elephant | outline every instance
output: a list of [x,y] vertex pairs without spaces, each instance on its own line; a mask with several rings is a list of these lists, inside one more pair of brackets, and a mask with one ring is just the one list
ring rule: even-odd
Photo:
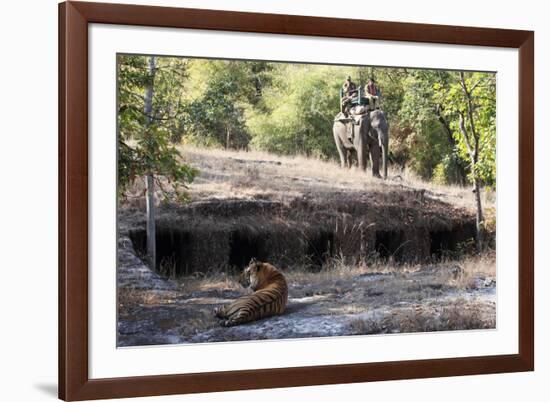
[[376,110],[359,115],[351,115],[355,121],[353,125],[353,135],[348,139],[348,129],[345,123],[335,118],[333,126],[333,135],[340,158],[342,168],[347,167],[351,167],[351,153],[356,150],[358,165],[361,170],[366,170],[367,164],[367,159],[370,152],[373,176],[380,178],[380,159],[382,160],[383,178],[387,179],[388,161],[389,126],[384,112],[377,108]]

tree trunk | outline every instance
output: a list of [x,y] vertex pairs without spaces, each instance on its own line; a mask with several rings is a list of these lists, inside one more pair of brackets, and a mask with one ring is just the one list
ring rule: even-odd
[[[156,269],[156,226],[155,222],[154,183],[154,173],[152,167],[149,167],[149,171],[146,177],[146,217],[147,221],[146,225],[147,237],[147,255],[151,269]],[[146,131],[150,126],[153,119],[153,114],[154,79],[156,64],[156,57],[150,57],[148,66],[149,80],[146,87],[145,96],[145,103],[144,110],[146,117]],[[149,131],[146,135],[152,135]]]
[[147,218],[146,222],[147,240],[147,255],[151,269],[156,269],[156,229],[155,214],[154,191],[154,178],[153,174],[148,174],[146,177],[146,212]]
[[476,207],[476,230],[477,234],[476,241],[476,247],[479,253],[483,250],[484,238],[484,230],[485,232],[484,223],[484,218],[482,209],[481,198],[481,190],[480,181],[477,177],[474,181],[474,188]]
[[474,187],[473,192],[474,192],[476,208],[476,244],[478,253],[482,251],[484,242],[484,221],[481,200],[481,190],[480,179],[477,174],[475,169],[479,158],[479,137],[475,126],[471,93],[467,86],[464,73],[460,71],[459,75],[460,79],[460,83],[467,100],[467,113],[470,124],[471,138],[466,127],[464,116],[462,112],[459,112],[459,127],[464,139],[467,150],[470,156]]
[[228,149],[230,148],[231,138],[231,131],[229,126],[227,126],[226,129],[226,143],[225,148]]

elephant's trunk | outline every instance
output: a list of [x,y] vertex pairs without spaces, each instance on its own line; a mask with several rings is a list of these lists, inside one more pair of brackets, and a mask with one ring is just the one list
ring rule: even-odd
[[384,136],[379,135],[379,143],[382,155],[382,160],[383,176],[384,180],[387,179],[388,167],[388,143],[387,138],[381,138]]

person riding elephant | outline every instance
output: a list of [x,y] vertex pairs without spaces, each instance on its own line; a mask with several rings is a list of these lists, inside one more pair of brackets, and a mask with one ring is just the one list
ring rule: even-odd
[[365,87],[365,92],[373,96],[379,96],[380,92],[375,82],[374,78],[370,78],[368,81],[366,86]]
[[349,96],[350,96],[356,91],[357,87],[355,83],[351,80],[351,76],[348,76],[344,83],[342,87],[344,95]]
[[367,95],[369,103],[369,108],[372,110],[379,109],[379,103],[380,91],[375,82],[374,78],[370,78],[365,86],[365,92]]
[[341,112],[347,117],[349,113],[349,107],[353,99],[357,97],[357,87],[355,83],[351,80],[351,76],[348,76],[342,86]]

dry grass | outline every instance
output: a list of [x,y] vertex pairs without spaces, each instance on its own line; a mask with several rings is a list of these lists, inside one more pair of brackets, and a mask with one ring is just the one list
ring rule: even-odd
[[173,291],[161,291],[153,289],[142,289],[127,287],[122,287],[117,289],[117,300],[120,309],[128,309],[145,306],[156,306],[170,304],[174,304],[174,299],[178,296],[179,292]]
[[[330,260],[324,265],[322,270],[314,273],[308,267],[296,267],[284,274],[292,281],[325,282],[331,280],[346,279],[362,275],[404,275],[420,272],[426,268],[426,264],[416,263],[399,263],[377,259],[370,260],[368,264],[352,265],[346,264],[342,259],[337,257]],[[471,288],[471,281],[479,277],[495,279],[496,275],[496,258],[493,250],[481,255],[466,256],[458,260],[441,261],[434,266],[434,276],[440,278],[444,282],[460,288]],[[450,269],[437,269],[445,266]]]
[[492,252],[483,255],[471,257],[461,261],[460,267],[462,269],[460,273],[454,280],[454,285],[459,288],[468,289],[475,288],[480,278],[485,278],[486,281],[496,280],[496,256],[493,250]]
[[426,332],[461,330],[482,329],[492,329],[496,327],[496,321],[492,310],[476,303],[470,303],[458,301],[446,306],[428,309],[418,306],[414,308],[398,309],[393,310],[381,320],[368,318],[367,319],[361,318],[353,319],[349,324],[351,333],[358,335],[388,333],[403,333]]
[[[346,294],[353,290],[355,281],[361,277],[367,277],[378,278],[386,276],[386,280],[376,280],[376,287],[368,290],[373,295],[384,294],[388,299],[405,300],[410,297],[415,298],[423,292],[426,296],[434,293],[439,294],[442,290],[454,289],[458,291],[470,290],[485,286],[483,283],[496,280],[496,263],[494,254],[490,253],[480,256],[470,256],[457,261],[442,262],[434,265],[408,264],[400,264],[376,261],[368,265],[347,265],[340,259],[334,259],[323,267],[319,272],[313,272],[306,267],[295,267],[291,270],[283,272],[291,289],[291,297],[305,297],[332,294]],[[199,274],[179,278],[177,283],[188,295],[197,292],[206,292],[216,295],[221,295],[225,292],[244,292],[238,281],[238,275],[227,271],[212,273],[207,275]],[[353,309],[363,310],[364,306],[349,304],[345,313],[350,313]]]
[[[295,197],[307,192],[360,191],[375,191],[383,193],[397,189],[413,189],[417,191],[425,190],[427,196],[445,201],[457,206],[474,210],[474,197],[470,187],[446,186],[424,181],[408,169],[400,170],[389,169],[389,180],[384,181],[373,177],[369,169],[366,174],[357,168],[341,169],[335,161],[329,161],[303,156],[281,156],[259,151],[242,151],[198,148],[187,145],[180,148],[186,162],[199,169],[201,173],[191,189],[192,195],[201,196],[260,198],[270,195],[281,197]],[[495,209],[495,196],[493,191],[484,191],[483,202],[487,209]]]
[[[440,185],[425,181],[409,170],[396,170],[390,167],[388,180],[384,181],[373,177],[369,168],[366,173],[355,167],[350,169],[341,169],[338,163],[305,156],[281,156],[260,151],[243,151],[196,147],[189,145],[179,146],[184,162],[198,169],[200,174],[191,185],[189,191],[193,200],[212,198],[274,199],[282,201],[313,193],[318,194],[347,191],[374,192],[385,193],[405,189],[420,192],[424,191],[428,197],[450,203],[458,207],[475,210],[474,197],[471,187],[462,187],[454,185]],[[144,198],[145,184],[143,180],[137,180],[127,192],[127,202],[137,207],[144,208]],[[495,216],[495,195],[494,191],[484,190],[482,200],[489,222]],[[164,189],[170,192],[172,188],[168,180],[160,180]],[[155,194],[159,202],[163,198],[160,187]]]
[[205,292],[209,292],[238,291],[243,289],[238,282],[238,277],[227,272],[214,272],[208,275],[202,274],[197,274],[190,276],[180,278],[177,280],[180,286],[184,286],[187,293],[191,293],[200,291]]
[[[325,264],[320,272],[313,273],[307,268],[296,267],[291,271],[284,273],[290,282],[326,283],[328,281],[336,281],[340,279],[347,279],[363,275],[405,275],[413,273],[419,273],[427,269],[425,264],[415,263],[398,263],[376,259],[370,260],[368,264],[348,265],[340,258],[333,258]],[[481,255],[466,256],[458,260],[443,261],[429,267],[434,268],[430,272],[431,278],[438,283],[455,287],[459,289],[473,289],[480,278],[491,280],[496,280],[496,257],[494,251],[489,251]]]

